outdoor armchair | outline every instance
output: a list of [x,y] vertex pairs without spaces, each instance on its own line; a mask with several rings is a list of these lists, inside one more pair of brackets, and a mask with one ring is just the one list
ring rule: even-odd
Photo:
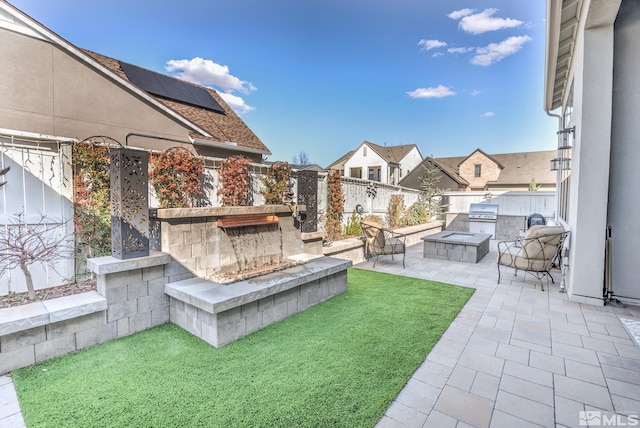
[[498,242],[498,283],[500,283],[501,275],[500,266],[516,269],[514,275],[520,270],[533,275],[540,281],[543,292],[544,290],[542,279],[545,275],[554,283],[553,277],[551,276],[550,271],[553,266],[554,260],[560,256],[562,247],[568,233],[560,226],[553,226],[537,225],[531,227],[524,238],[519,238],[512,241],[502,241]]
[[406,236],[385,228],[381,225],[375,222],[369,221],[363,221],[362,228],[366,239],[365,252],[365,256],[370,257],[375,256],[373,267],[375,267],[378,257],[382,255],[391,255],[393,260],[394,254],[402,254],[403,269],[405,267],[406,245]]

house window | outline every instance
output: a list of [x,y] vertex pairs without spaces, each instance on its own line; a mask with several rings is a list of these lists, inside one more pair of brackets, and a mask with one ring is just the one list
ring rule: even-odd
[[365,145],[363,148],[363,156],[365,156],[366,158],[367,154],[367,148]]
[[355,178],[362,178],[362,168],[350,168],[350,177]]
[[474,177],[481,177],[481,166],[480,164],[476,164],[474,167]]
[[368,179],[372,181],[376,181],[381,182],[381,167],[377,166],[379,167],[370,167],[368,170]]

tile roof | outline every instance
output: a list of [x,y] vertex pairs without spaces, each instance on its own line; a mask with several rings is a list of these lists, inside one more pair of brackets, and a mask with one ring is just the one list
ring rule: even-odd
[[[219,143],[230,142],[236,143],[238,148],[245,148],[266,154],[271,153],[267,147],[228,105],[217,92],[213,89],[186,82],[187,83],[205,89],[218,103],[224,109],[225,114],[216,113],[206,109],[181,102],[163,98],[149,93],[149,95],[210,135],[205,135],[195,132],[189,132],[190,137]],[[87,50],[81,50],[86,54],[120,77],[133,85],[121,68],[118,60]]]
[[514,184],[529,183],[533,177],[537,184],[556,184],[556,171],[550,171],[550,161],[557,156],[557,150],[551,150],[547,151],[526,152],[492,155],[492,157],[500,162],[504,167],[499,176],[498,180],[489,183],[504,184]]
[[385,160],[390,163],[400,163],[405,156],[413,149],[416,148],[417,150],[417,145],[413,144],[408,145],[388,146],[382,146],[372,143],[368,141],[364,141],[363,144],[366,144],[378,153]]
[[332,170],[330,169],[339,170],[344,169],[344,165],[349,158],[355,153],[355,150],[351,150],[346,153],[329,165],[327,166],[326,170]]
[[[537,184],[556,184],[556,172],[550,170],[550,161],[557,156],[557,150],[549,150],[547,151],[525,152],[487,155],[490,158],[503,167],[497,180],[489,183],[494,184],[525,184],[530,182],[532,177],[536,180]],[[456,157],[438,158],[435,160],[442,164],[447,166],[457,173],[458,167],[469,156],[460,156]]]

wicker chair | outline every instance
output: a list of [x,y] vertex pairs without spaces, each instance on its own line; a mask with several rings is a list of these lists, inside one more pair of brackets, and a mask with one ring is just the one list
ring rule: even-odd
[[533,275],[540,281],[542,291],[544,291],[544,287],[542,279],[545,275],[554,284],[553,278],[549,272],[553,266],[555,260],[560,257],[564,242],[568,234],[561,226],[551,226],[537,225],[531,227],[524,238],[520,238],[512,241],[502,241],[498,242],[498,283],[500,283],[501,275],[500,266],[516,269],[514,275],[520,270]]
[[366,239],[365,252],[367,258],[373,256],[377,257],[374,261],[373,267],[375,267],[378,257],[382,255],[391,255],[393,260],[394,254],[402,254],[403,269],[405,267],[406,245],[406,236],[388,229],[377,223],[369,221],[365,221],[362,225],[363,231]]

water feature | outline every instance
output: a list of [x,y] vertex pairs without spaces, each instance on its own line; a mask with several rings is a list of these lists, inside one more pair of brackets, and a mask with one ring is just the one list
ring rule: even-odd
[[216,347],[230,342],[345,291],[348,268],[352,262],[322,256],[322,235],[315,233],[304,233],[297,228],[289,206],[274,206],[174,209],[158,210],[152,213],[156,234],[154,247],[171,255],[168,271],[175,272],[174,279],[165,286],[165,293],[170,296],[170,320]]

